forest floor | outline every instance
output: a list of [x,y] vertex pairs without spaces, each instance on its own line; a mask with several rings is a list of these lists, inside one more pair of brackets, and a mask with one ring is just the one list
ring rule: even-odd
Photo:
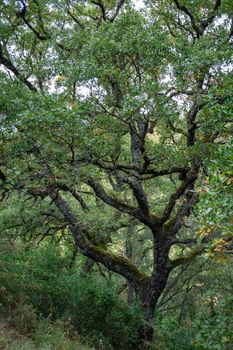
[[85,345],[78,339],[74,340],[70,340],[66,338],[63,332],[55,327],[50,330],[49,337],[47,332],[43,334],[40,330],[36,330],[35,333],[29,336],[23,335],[15,328],[1,318],[0,321],[0,350],[90,350],[92,349]]
[[8,325],[7,324],[7,323],[2,320],[0,320],[0,350],[4,350],[13,349],[20,347],[27,341],[26,337],[22,335],[15,329]]

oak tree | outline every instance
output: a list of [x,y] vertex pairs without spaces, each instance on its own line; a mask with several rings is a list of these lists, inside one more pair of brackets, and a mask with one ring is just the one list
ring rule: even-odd
[[[232,58],[233,12],[231,0],[183,0],[145,1],[144,7],[139,12],[129,0],[76,1],[72,0],[3,0],[1,4],[0,50],[1,100],[1,169],[0,173],[2,200],[5,206],[13,201],[17,202],[18,210],[8,215],[8,224],[14,231],[40,235],[71,232],[78,250],[87,257],[125,278],[141,302],[146,317],[140,333],[142,339],[149,348],[153,333],[154,311],[172,270],[182,264],[186,264],[204,251],[206,244],[218,237],[224,240],[225,250],[231,239],[221,227],[225,217],[218,220],[206,234],[198,234],[198,214],[192,212],[201,197],[207,193],[211,167],[215,164],[215,178],[221,175],[218,157],[228,165],[230,161],[230,131],[232,112]],[[148,260],[147,270],[132,260],[132,254],[115,249],[112,237],[122,237],[128,241],[142,237],[141,232],[146,233]],[[231,183],[230,170],[223,173],[225,183]],[[127,235],[121,235],[127,226]],[[208,217],[208,210],[202,217]],[[142,241],[141,248],[146,248]]]

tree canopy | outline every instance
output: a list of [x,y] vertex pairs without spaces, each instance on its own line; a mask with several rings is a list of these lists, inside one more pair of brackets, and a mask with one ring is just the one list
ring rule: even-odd
[[148,344],[152,337],[154,311],[172,270],[206,252],[232,253],[231,227],[232,141],[231,137],[233,73],[232,69],[233,11],[231,0],[182,0],[146,1],[142,10],[136,10],[133,3],[127,0],[73,1],[30,0],[10,1],[1,1],[0,53],[1,99],[0,109],[1,135],[0,175],[2,200],[1,226],[11,235],[39,241],[47,236],[71,241],[82,254],[124,277],[132,287],[144,306],[146,323],[142,328],[142,337]]

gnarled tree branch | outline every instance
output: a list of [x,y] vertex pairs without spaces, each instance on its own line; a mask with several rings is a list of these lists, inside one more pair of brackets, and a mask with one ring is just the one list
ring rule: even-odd
[[109,252],[108,251],[93,244],[89,241],[87,237],[87,233],[83,230],[78,221],[75,215],[72,210],[61,196],[55,186],[51,186],[48,190],[48,193],[51,198],[53,202],[60,211],[67,221],[75,239],[77,245],[81,252],[86,256],[96,261],[101,263],[105,266],[112,271],[120,274],[130,281],[136,286],[137,284],[142,285],[149,283],[149,278],[127,259]]

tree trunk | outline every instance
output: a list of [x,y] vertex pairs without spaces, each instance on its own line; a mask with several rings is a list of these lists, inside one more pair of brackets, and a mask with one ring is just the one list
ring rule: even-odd
[[147,306],[144,311],[145,315],[145,322],[143,325],[141,330],[140,331],[140,338],[141,348],[143,349],[147,349],[149,350],[151,348],[153,339],[154,331],[154,311],[151,305],[147,305]]
[[[145,298],[147,294],[147,301],[144,300],[144,302],[142,305],[142,309],[144,318],[141,325],[139,329],[139,340],[136,348],[134,349],[141,350],[147,350],[151,349],[153,339],[154,331],[154,306],[150,301],[148,297],[148,290],[146,287],[143,294],[143,291],[141,291]],[[141,300],[143,303],[142,298],[142,294],[141,296]]]
[[154,272],[150,279],[150,281],[147,285],[140,288],[137,294],[140,301],[141,301],[144,313],[144,323],[140,330],[140,335],[141,349],[150,349],[152,344],[154,331],[154,318],[155,308],[161,295],[165,289],[166,285],[171,269],[168,262],[169,260],[168,255],[169,249],[169,245],[164,245],[160,240],[159,246],[155,243],[156,252]]

